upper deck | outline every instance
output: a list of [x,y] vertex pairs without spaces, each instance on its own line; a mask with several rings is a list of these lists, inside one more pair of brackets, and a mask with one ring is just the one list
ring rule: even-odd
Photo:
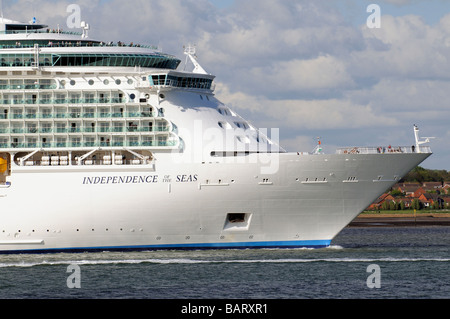
[[87,33],[68,32],[57,29],[49,29],[46,25],[24,24],[0,18],[0,68],[10,68],[31,67],[36,68],[45,67],[136,67],[166,69],[176,70],[181,62],[177,57],[160,52],[157,47],[130,43],[116,42],[104,42],[88,38]]

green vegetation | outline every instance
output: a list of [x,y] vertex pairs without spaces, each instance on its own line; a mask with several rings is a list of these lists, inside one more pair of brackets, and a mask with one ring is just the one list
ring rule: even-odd
[[442,182],[450,181],[450,172],[445,170],[431,170],[423,168],[418,166],[409,173],[400,181],[401,183],[416,182],[420,183],[429,182]]

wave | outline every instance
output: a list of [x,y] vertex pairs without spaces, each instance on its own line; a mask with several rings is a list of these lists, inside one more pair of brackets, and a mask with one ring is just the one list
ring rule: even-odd
[[208,260],[186,259],[134,259],[112,260],[64,260],[27,262],[23,262],[0,263],[0,268],[7,268],[11,267],[26,268],[40,266],[80,265],[78,266],[89,265],[118,265],[122,264],[126,265],[137,264],[209,264],[232,263],[241,263],[246,264],[259,263],[263,264],[268,263],[317,263],[321,262],[338,263],[363,263],[386,262],[450,262],[450,258],[322,258],[314,259],[273,259],[237,260]]
[[337,245],[330,245],[330,246],[325,249],[343,250],[344,248],[344,247]]

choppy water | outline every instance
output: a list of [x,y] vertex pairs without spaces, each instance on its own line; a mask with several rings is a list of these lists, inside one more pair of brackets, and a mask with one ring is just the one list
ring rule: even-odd
[[[359,299],[386,298],[450,298],[450,227],[413,227],[409,228],[346,228],[333,242],[329,249],[288,249],[193,251],[151,251],[147,252],[37,255],[0,255],[0,298],[29,299],[70,299],[74,298],[97,299],[273,299],[318,299],[355,298]],[[369,275],[372,283],[379,283],[379,288],[368,288]],[[378,265],[379,271],[367,272],[370,265]]]

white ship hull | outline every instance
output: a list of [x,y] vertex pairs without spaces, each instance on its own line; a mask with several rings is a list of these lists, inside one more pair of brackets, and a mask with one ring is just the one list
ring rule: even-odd
[[[18,167],[12,172],[10,186],[0,189],[1,221],[0,232],[0,252],[17,253],[32,252],[119,250],[284,247],[328,247],[333,238],[375,199],[411,169],[424,160],[430,154],[352,154],[321,155],[273,154],[280,166],[277,173],[262,176],[257,153],[249,156],[246,163],[234,163],[176,164],[169,162],[170,155],[151,168],[110,166],[101,170],[91,171],[85,167],[55,168]],[[229,214],[243,218],[234,222],[229,221]]]

